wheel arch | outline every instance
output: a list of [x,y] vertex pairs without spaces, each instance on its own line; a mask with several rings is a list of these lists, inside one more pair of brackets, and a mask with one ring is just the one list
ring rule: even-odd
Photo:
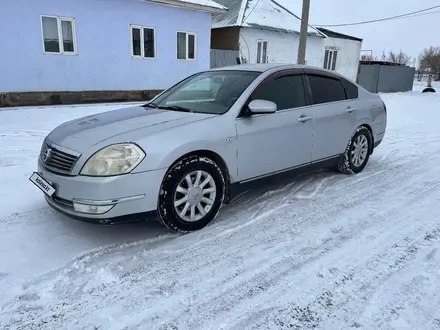
[[374,148],[374,137],[373,130],[371,126],[372,125],[366,124],[368,123],[364,123],[360,125],[359,125],[358,129],[360,127],[365,127],[369,130],[371,137],[371,145],[370,156],[373,152]]
[[217,153],[211,150],[203,149],[198,149],[200,150],[195,150],[184,154],[179,157],[169,166],[168,170],[170,169],[180,161],[188,157],[193,156],[198,156],[205,157],[215,162],[222,172],[225,182],[225,198],[224,202],[228,204],[230,197],[230,183],[231,181],[229,169],[225,160]]

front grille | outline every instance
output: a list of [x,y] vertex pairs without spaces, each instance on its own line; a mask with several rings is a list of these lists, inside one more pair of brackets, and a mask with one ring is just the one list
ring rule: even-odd
[[40,156],[43,165],[50,170],[60,173],[65,174],[69,174],[76,162],[79,157],[62,151],[52,146],[45,145],[42,149]]

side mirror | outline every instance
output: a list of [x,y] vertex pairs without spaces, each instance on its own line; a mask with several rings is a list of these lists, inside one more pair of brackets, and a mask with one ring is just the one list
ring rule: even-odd
[[266,114],[275,113],[277,110],[277,106],[274,102],[265,100],[256,99],[256,100],[251,101],[248,106],[248,108],[252,114]]

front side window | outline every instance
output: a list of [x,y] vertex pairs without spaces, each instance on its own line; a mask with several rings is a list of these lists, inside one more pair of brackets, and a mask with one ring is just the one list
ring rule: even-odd
[[312,93],[313,104],[319,104],[339,101],[346,100],[346,94],[345,89],[340,80],[338,79],[328,77],[313,75],[308,75],[308,79],[311,87]]
[[262,72],[244,71],[231,71],[218,71],[204,72],[197,74],[182,81],[175,86],[166,91],[161,95],[153,100],[153,107],[164,108],[171,110],[215,114],[223,114],[227,112],[244,91]]
[[277,110],[282,110],[296,108],[306,106],[307,104],[303,82],[301,75],[290,75],[288,76],[284,76],[271,81],[262,86],[262,88],[252,95],[252,100],[259,99],[270,101],[274,102],[277,106]]
[[338,52],[337,50],[325,50],[324,66],[324,70],[325,69],[334,71],[336,67],[336,64]]
[[134,25],[131,25],[132,49],[132,56],[139,58],[149,58],[153,59],[156,57],[155,40],[155,29],[150,27],[146,27]]
[[267,50],[268,42],[266,41],[260,40],[258,41],[257,42],[257,63],[267,63]]
[[76,47],[75,24],[75,20],[72,18],[53,16],[42,16],[41,19],[44,50],[45,53],[72,55],[77,53]]
[[177,59],[186,60],[192,60],[196,58],[196,34],[194,33],[182,32],[177,32]]

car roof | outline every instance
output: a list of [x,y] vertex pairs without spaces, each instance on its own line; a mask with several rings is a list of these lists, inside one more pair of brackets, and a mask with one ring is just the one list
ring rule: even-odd
[[329,70],[319,67],[307,65],[292,64],[278,63],[260,63],[258,64],[241,64],[237,65],[214,68],[206,71],[208,72],[213,71],[243,71],[264,72],[270,70],[278,71],[292,69],[309,69],[315,72],[320,72],[334,77],[343,78],[355,84],[358,84],[337,72],[332,70]]
[[229,70],[246,71],[252,71],[263,72],[274,69],[282,70],[287,69],[309,68],[310,69],[326,71],[326,70],[316,67],[304,65],[295,64],[275,63],[261,63],[259,64],[242,64],[230,66],[220,67],[209,70],[212,71]]

